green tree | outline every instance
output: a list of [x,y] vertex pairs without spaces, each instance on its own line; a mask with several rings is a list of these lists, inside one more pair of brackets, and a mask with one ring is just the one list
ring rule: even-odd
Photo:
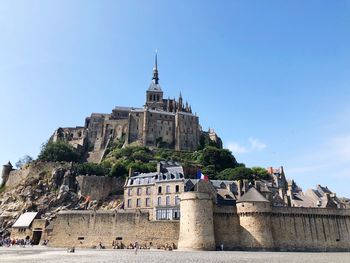
[[232,154],[228,149],[221,149],[211,146],[209,146],[194,154],[194,158],[204,167],[211,165],[214,165],[216,173],[217,172],[219,172],[225,169],[229,168],[233,168],[237,167],[238,164],[235,158]]
[[202,168],[202,173],[205,175],[209,175],[207,176],[211,179],[217,179],[217,173],[215,169],[215,165],[210,165],[206,166]]
[[104,176],[108,174],[110,169],[107,168],[100,164],[92,163],[84,163],[80,164],[77,164],[76,167],[76,173],[79,175],[89,175]]
[[128,173],[128,171],[126,167],[126,166],[121,163],[117,163],[113,165],[109,174],[109,176],[116,177],[126,177]]
[[238,167],[234,168],[229,168],[224,170],[219,173],[218,178],[222,180],[241,180],[246,179],[250,181],[254,180],[253,179],[253,172],[250,168],[242,167]]
[[257,178],[266,180],[270,179],[270,176],[266,169],[261,167],[252,167],[251,169],[256,177]]
[[219,144],[212,140],[210,138],[208,133],[201,133],[199,140],[199,143],[198,150],[202,150],[207,147],[210,146],[218,148],[221,148]]
[[72,146],[65,142],[61,140],[56,141],[58,142],[48,141],[47,143],[43,145],[40,153],[38,157],[39,160],[46,161],[58,162],[62,161],[71,162],[76,162],[79,160],[80,156]]
[[30,156],[28,155],[26,155],[24,156],[16,162],[15,166],[19,169],[23,167],[23,166],[32,162],[33,160],[34,159]]

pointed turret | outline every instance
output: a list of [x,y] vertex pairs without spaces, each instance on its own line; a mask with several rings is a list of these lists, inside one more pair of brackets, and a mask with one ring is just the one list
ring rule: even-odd
[[178,111],[182,111],[183,109],[183,101],[181,92],[180,92],[178,104]]
[[158,84],[159,80],[158,73],[157,58],[157,52],[156,50],[155,57],[155,64],[153,70],[153,77],[152,79],[155,84]]

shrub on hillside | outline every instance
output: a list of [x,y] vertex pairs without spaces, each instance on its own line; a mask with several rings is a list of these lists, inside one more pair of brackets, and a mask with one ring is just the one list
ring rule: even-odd
[[253,173],[252,169],[244,167],[238,167],[234,168],[229,168],[222,171],[218,174],[218,179],[225,180],[242,180],[246,179],[247,180],[252,181],[254,177],[253,178],[254,171]]
[[104,176],[108,174],[109,174],[110,170],[103,165],[94,163],[84,163],[80,164],[77,164],[76,167],[76,173],[79,175],[89,175]]
[[76,162],[79,160],[80,156],[72,146],[67,143],[63,141],[60,140],[56,142],[50,141],[43,145],[40,153],[37,160],[57,162],[63,161],[68,162]]

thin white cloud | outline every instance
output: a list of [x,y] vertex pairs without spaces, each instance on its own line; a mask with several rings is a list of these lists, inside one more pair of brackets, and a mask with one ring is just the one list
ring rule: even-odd
[[246,153],[247,151],[247,149],[243,146],[242,146],[236,142],[231,142],[225,147],[227,148],[233,153]]
[[251,152],[258,151],[265,149],[267,146],[266,144],[255,138],[249,138],[248,141],[247,145],[241,145],[240,143],[233,141],[229,142],[226,146],[232,153],[237,154],[247,153]]
[[249,138],[250,146],[251,150],[261,150],[267,147],[267,145],[266,144],[259,141],[258,139],[254,138]]

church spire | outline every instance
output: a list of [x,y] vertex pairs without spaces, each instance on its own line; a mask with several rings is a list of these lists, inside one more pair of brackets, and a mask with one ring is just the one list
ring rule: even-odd
[[159,79],[158,74],[157,59],[157,51],[156,49],[155,56],[155,64],[153,70],[153,76],[152,80],[153,80],[155,84],[158,84]]

